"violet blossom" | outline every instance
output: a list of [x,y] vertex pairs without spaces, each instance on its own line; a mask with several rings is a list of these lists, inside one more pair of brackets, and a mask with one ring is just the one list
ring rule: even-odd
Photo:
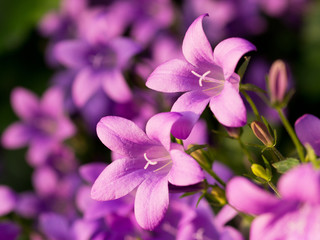
[[194,159],[186,153],[181,145],[175,143],[171,143],[170,134],[172,125],[181,117],[180,113],[161,113],[154,116],[146,124],[146,134],[132,122],[129,120],[113,116],[108,116],[101,119],[97,126],[97,133],[99,138],[109,149],[125,157],[114,161],[99,175],[92,188],[91,195],[93,199],[103,201],[116,199],[124,196],[137,188],[135,199],[135,216],[140,226],[145,229],[153,229],[163,218],[169,203],[169,196],[168,183],[180,186],[190,185],[202,181],[204,176],[202,170]]
[[303,164],[284,174],[280,179],[278,183],[278,188],[281,198],[278,198],[272,194],[256,186],[244,177],[235,177],[228,183],[226,192],[229,203],[238,210],[248,214],[251,214],[256,216],[251,225],[250,234],[250,239],[255,240],[284,239],[290,239],[297,240],[304,239],[309,240],[320,239],[320,230],[319,226],[320,218],[320,181],[320,173],[318,169],[314,169],[311,164]]
[[171,111],[176,112],[180,112],[187,118],[180,120],[184,122],[183,129],[177,123],[173,132],[174,137],[185,139],[189,133],[192,127],[206,107],[208,103],[212,112],[220,123],[229,127],[239,127],[245,125],[246,121],[246,110],[242,99],[239,93],[239,85],[240,77],[234,72],[237,64],[241,57],[247,53],[256,50],[255,46],[246,40],[241,38],[229,38],[219,43],[212,52],[210,44],[202,28],[202,20],[208,14],[204,14],[197,18],[190,26],[184,38],[182,49],[184,56],[186,60],[173,59],[157,67],[149,77],[146,84],[149,88],[163,92],[186,92],[174,104]]
[[56,88],[51,88],[45,92],[41,100],[33,93],[26,89],[18,87],[13,90],[11,97],[11,103],[15,112],[21,119],[21,121],[12,124],[5,130],[2,136],[2,143],[5,148],[15,149],[29,145],[27,156],[28,161],[33,162],[43,162],[53,150],[57,144],[74,135],[75,129],[71,121],[65,116],[63,108],[63,100],[61,91]]

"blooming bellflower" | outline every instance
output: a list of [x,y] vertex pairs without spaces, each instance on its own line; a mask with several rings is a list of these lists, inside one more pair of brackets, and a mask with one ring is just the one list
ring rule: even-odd
[[192,157],[185,153],[182,145],[170,142],[170,134],[172,126],[182,115],[178,113],[168,112],[170,113],[161,113],[154,116],[149,120],[146,126],[146,133],[141,130],[138,126],[129,120],[123,118],[112,116],[108,116],[101,119],[97,126],[97,134],[101,141],[109,148],[113,151],[125,157],[116,160],[106,167],[104,171],[99,175],[92,188],[91,195],[93,199],[103,201],[116,199],[126,195],[137,188],[135,199],[135,214],[138,224],[145,229],[153,229],[162,219],[168,207],[169,197],[168,183],[180,186],[195,184],[203,180],[203,173],[200,167]]
[[280,199],[256,186],[244,177],[235,177],[228,183],[226,192],[229,203],[237,209],[243,212],[257,216],[252,223],[250,233],[250,239],[255,240],[284,239],[300,240],[301,239],[309,240],[320,239],[320,180],[320,171],[313,169],[312,164],[306,164],[295,168],[281,177],[278,183],[278,189],[281,196]]
[[[215,48],[213,52],[209,42],[203,30],[202,25],[203,18],[208,14],[204,14],[197,18],[190,26],[184,38],[182,49],[185,60],[173,59],[157,67],[149,77],[146,84],[150,88],[158,91],[167,92],[186,92],[174,104],[171,111],[182,113],[185,118],[180,120],[185,122],[182,129],[182,124],[176,124],[173,130],[173,135],[179,138],[186,138],[192,127],[199,117],[209,102],[211,110],[221,124],[230,127],[238,127],[243,126],[246,122],[246,110],[239,93],[239,85],[240,77],[234,72],[239,59],[248,52],[256,50],[255,46],[246,40],[241,38],[229,38],[219,43]],[[189,123],[188,130],[186,130],[187,122]]]

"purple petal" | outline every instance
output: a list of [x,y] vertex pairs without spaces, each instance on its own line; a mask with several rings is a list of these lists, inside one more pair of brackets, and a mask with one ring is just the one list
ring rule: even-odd
[[213,53],[214,59],[214,60],[217,64],[223,68],[225,79],[228,80],[234,72],[237,65],[241,57],[247,53],[251,51],[255,51],[257,49],[256,48],[253,44],[246,40],[241,38],[229,38],[220,42],[215,48]]
[[41,207],[41,203],[39,197],[33,192],[26,192],[19,194],[18,200],[14,211],[25,218],[34,218],[38,215],[40,211],[42,211]]
[[320,204],[320,175],[318,171],[314,169],[311,164],[306,165],[302,165],[292,170],[281,177],[278,184],[278,188],[280,193],[283,198],[302,201],[303,202],[307,202],[311,204]]
[[96,200],[103,201],[117,199],[126,195],[138,186],[145,178],[145,174],[150,172],[144,169],[144,167],[146,162],[145,159],[134,159],[122,158],[124,159],[119,159],[113,162],[105,168],[103,172],[99,176],[96,180],[92,187],[91,193],[91,197]]
[[199,78],[192,73],[195,68],[190,64],[182,60],[178,59],[173,59],[162,64],[155,69],[147,79],[146,86],[151,89],[162,92],[182,92],[199,89],[200,87],[199,82]]
[[137,190],[136,195],[134,208],[136,219],[139,225],[144,229],[151,230],[155,228],[163,218],[168,207],[169,202],[168,183],[167,176],[163,175],[152,173],[149,178],[145,179],[140,185]]
[[259,188],[255,185],[245,178],[241,177],[235,177],[229,181],[227,185],[226,191],[226,195],[228,200],[231,205],[237,209],[246,213],[253,214],[262,214],[267,212],[271,212],[272,210],[279,201],[278,199],[269,193]]
[[193,127],[198,120],[200,116],[209,102],[210,101],[210,97],[201,91],[191,91],[193,92],[188,92],[179,97],[172,107],[171,112],[180,112],[183,116],[176,122],[172,128],[172,134],[177,138],[182,139],[186,139],[189,135]]
[[97,134],[102,143],[107,147],[113,151],[123,156],[128,156],[135,157],[139,155],[143,155],[150,146],[155,145],[140,128],[136,124],[131,121],[124,118],[113,116],[108,116],[101,119],[97,125]]
[[13,190],[12,190],[8,187],[4,185],[0,185],[0,204],[1,202],[0,209],[0,216],[3,216],[9,213],[15,208],[17,200],[17,197]]
[[55,213],[47,213],[40,215],[39,220],[40,225],[40,229],[41,229],[48,239],[70,239],[69,228],[67,220],[63,217]]
[[183,141],[185,147],[187,147],[191,144],[199,144],[197,145],[206,144],[208,141],[208,130],[207,128],[206,123],[204,120],[200,119],[194,126],[188,138]]
[[73,68],[77,69],[85,67],[88,63],[87,55],[89,48],[88,44],[83,41],[75,40],[66,40],[61,42],[60,42],[54,46],[53,52],[54,56],[58,59],[59,62],[69,68]]
[[101,76],[102,86],[105,92],[110,98],[116,102],[123,103],[127,102],[132,98],[132,94],[130,89],[120,70],[116,69],[109,69],[111,70],[105,70],[100,72]]
[[93,95],[93,94],[97,92],[100,87],[102,83],[102,78],[103,76],[100,71],[97,72],[90,68],[83,68],[78,74],[73,84],[72,89],[72,94],[74,101],[77,106],[82,107]]
[[239,93],[232,85],[232,84],[226,81],[223,89],[220,94],[212,98],[210,102],[210,108],[213,113],[219,122],[224,125],[228,127],[240,127],[245,125],[247,120],[246,113],[246,109],[242,99]]
[[58,141],[61,141],[68,138],[73,136],[75,134],[76,130],[75,126],[74,125],[71,120],[63,116],[64,117],[60,117],[57,121],[57,124],[58,126],[55,133],[55,136]]
[[96,232],[99,232],[99,228],[101,224],[101,223],[97,221],[93,221],[81,219],[78,219],[73,223],[72,228],[72,232],[75,237],[75,239],[80,240],[85,240],[92,239],[92,238]]
[[44,111],[48,113],[52,116],[62,115],[64,111],[63,106],[63,94],[60,88],[56,87],[52,87],[45,92],[41,100],[41,107],[43,110]]
[[179,186],[183,186],[195,184],[203,180],[204,178],[204,174],[198,163],[190,156],[184,152],[175,149],[170,151],[170,156],[171,154],[173,164],[168,176],[169,183]]
[[309,143],[315,151],[315,152],[319,157],[320,155],[320,119],[310,114],[306,114],[301,117],[295,122],[295,130],[300,141],[304,144],[305,144]]
[[22,147],[26,146],[29,142],[31,137],[31,133],[29,127],[22,123],[18,122],[12,124],[6,129],[2,135],[1,142],[4,147],[13,149]]
[[48,196],[55,193],[56,190],[58,185],[58,181],[59,177],[53,169],[49,167],[38,167],[33,173],[32,179],[33,185],[38,195],[43,196]]
[[169,112],[164,112],[166,113],[161,113],[157,114],[151,118],[150,119],[147,123],[146,128],[146,132],[149,138],[157,141],[162,143],[163,146],[168,150],[170,150],[171,140],[170,136],[171,132],[172,125],[181,117],[181,114],[177,113]]
[[183,54],[188,62],[196,66],[206,65],[209,63],[213,63],[212,47],[211,46],[203,30],[202,23],[204,17],[209,15],[207,14],[203,14],[196,19],[190,26],[187,31],[184,38],[182,48]]
[[81,166],[79,169],[80,174],[83,179],[90,183],[94,183],[94,182],[104,169],[105,169],[106,165],[107,164],[99,162],[95,162],[93,163],[89,163]]
[[44,163],[47,159],[49,155],[52,151],[54,147],[54,142],[49,139],[41,138],[35,138],[37,139],[33,139],[29,147],[27,154],[27,158],[28,162],[30,162],[31,165],[38,165]]
[[11,103],[14,110],[17,115],[22,119],[28,119],[26,120],[33,118],[35,113],[38,111],[39,107],[39,100],[37,96],[35,94],[28,90],[20,87],[17,87],[12,91],[11,96]]
[[14,240],[18,239],[18,235],[19,236],[21,232],[21,228],[16,223],[10,222],[5,220],[5,221],[0,222],[0,231],[1,235],[0,236],[0,240]]
[[215,225],[222,230],[223,229],[225,224],[234,218],[238,213],[235,209],[228,205],[225,205],[219,212],[215,217],[214,222],[215,220]]

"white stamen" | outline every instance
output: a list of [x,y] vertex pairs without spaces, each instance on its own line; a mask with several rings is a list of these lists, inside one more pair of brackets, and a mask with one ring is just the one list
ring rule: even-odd
[[150,165],[155,165],[159,162],[154,162],[149,159],[148,158],[146,154],[147,153],[144,153],[144,157],[147,162],[145,166],[144,165],[144,169],[148,169],[146,168]]
[[199,85],[202,86],[202,82],[205,78],[207,75],[211,73],[211,71],[208,71],[206,72],[202,75],[199,74],[193,71],[191,71],[194,75],[200,78],[199,81]]

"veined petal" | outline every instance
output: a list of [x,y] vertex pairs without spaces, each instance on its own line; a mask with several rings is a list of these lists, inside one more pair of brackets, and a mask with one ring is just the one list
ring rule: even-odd
[[54,46],[53,53],[60,63],[70,68],[75,68],[77,69],[82,68],[88,64],[87,54],[89,49],[89,45],[86,42],[77,40],[66,40],[61,42],[60,42]]
[[142,159],[138,159],[126,158],[116,160],[106,167],[96,180],[93,185],[91,191],[91,197],[95,200],[104,201],[117,199],[126,195],[136,188],[146,177],[149,171],[144,169],[145,164],[145,160],[142,156]]
[[201,91],[192,91],[186,93],[179,97],[172,107],[171,112],[180,112],[183,116],[177,120],[175,124],[173,125],[171,133],[177,138],[182,139],[186,139],[189,135],[194,125],[198,120],[200,116],[209,102],[210,101],[210,97]]
[[167,176],[162,174],[158,174],[152,173],[149,177],[142,182],[138,188],[136,194],[134,210],[136,219],[139,225],[144,229],[151,230],[155,228],[163,218],[168,207],[169,202],[168,183]]
[[204,17],[209,15],[208,14],[204,14],[200,16],[190,25],[190,26],[187,31],[184,38],[182,48],[183,54],[187,61],[195,66],[200,66],[204,64],[213,63],[212,47],[211,46],[203,30],[202,23]]
[[13,149],[22,147],[26,146],[29,142],[31,138],[32,135],[28,126],[23,123],[19,122],[16,122],[11,125],[6,129],[2,135],[1,142],[4,147]]
[[103,88],[106,94],[113,100],[120,103],[124,103],[129,101],[132,97],[132,95],[131,91],[122,74],[119,69],[111,69],[109,70],[105,70],[101,71],[102,85]]
[[171,129],[173,125],[182,115],[178,113],[172,112],[165,112],[157,114],[148,120],[146,127],[146,132],[149,138],[157,141],[161,143],[168,151],[170,150],[171,140],[170,136],[171,132]]
[[245,39],[239,38],[233,37],[235,38],[229,38],[222,41],[216,46],[213,52],[214,62],[216,63],[223,68],[225,79],[228,80],[234,72],[237,65],[241,57],[247,53],[251,51],[255,51],[256,47],[251,43]]
[[82,107],[98,90],[101,85],[101,81],[102,81],[100,72],[96,72],[92,69],[88,67],[81,70],[76,77],[72,87],[72,95],[75,103],[78,107]]
[[146,86],[151,89],[162,92],[183,92],[198,89],[200,88],[199,82],[199,78],[192,73],[191,71],[195,70],[195,67],[185,61],[178,59],[174,59],[166,62],[157,67],[151,74],[147,79]]
[[303,144],[305,144],[309,143],[315,151],[318,156],[320,156],[320,119],[310,114],[306,114],[301,117],[295,122],[295,130],[297,134],[298,137]]
[[124,118],[113,116],[108,116],[101,119],[97,125],[97,135],[104,145],[113,151],[123,156],[135,157],[139,155],[143,155],[150,146],[154,145],[153,141],[149,139],[147,135],[133,122]]
[[228,200],[231,205],[237,209],[246,213],[253,214],[261,214],[271,212],[276,205],[280,201],[276,197],[265,191],[259,188],[244,177],[235,177],[229,181],[227,185],[226,191],[226,195]]
[[183,151],[177,150],[175,149],[170,151],[170,153],[172,160],[173,164],[168,176],[168,179],[170,183],[178,186],[183,186],[195,184],[203,180],[204,178],[204,174],[199,165],[194,159]]
[[220,94],[213,97],[210,101],[210,108],[213,113],[219,122],[224,125],[228,127],[240,127],[245,125],[247,120],[246,113],[246,109],[242,99],[239,93],[232,85],[232,84],[226,81],[223,89]]
[[12,91],[11,96],[11,104],[16,114],[22,119],[31,119],[39,109],[39,105],[40,106],[38,97],[32,92],[28,90],[21,87],[17,87]]

